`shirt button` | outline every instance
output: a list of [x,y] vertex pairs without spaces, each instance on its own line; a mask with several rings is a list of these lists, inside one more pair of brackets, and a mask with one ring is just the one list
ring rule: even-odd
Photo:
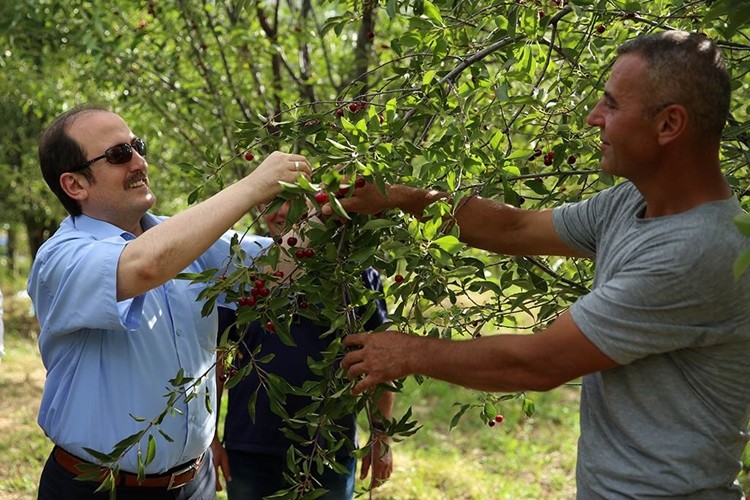
[[179,329],[176,330],[176,335],[179,336],[183,335],[182,334],[182,331]]

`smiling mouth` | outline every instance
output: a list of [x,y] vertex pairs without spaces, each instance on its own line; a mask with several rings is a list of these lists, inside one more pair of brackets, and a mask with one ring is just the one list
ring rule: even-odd
[[144,174],[140,174],[142,175],[137,175],[130,179],[127,185],[127,189],[133,189],[148,185],[148,177]]

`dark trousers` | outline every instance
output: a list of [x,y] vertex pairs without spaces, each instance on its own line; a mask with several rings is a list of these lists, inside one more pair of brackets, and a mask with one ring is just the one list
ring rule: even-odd
[[[286,490],[292,486],[285,481],[283,476],[287,469],[285,456],[281,456],[257,454],[228,449],[227,451],[233,480],[227,483],[227,492],[229,500],[260,500],[280,490]],[[353,498],[354,482],[356,463],[355,458],[337,458],[348,470],[349,474],[339,474],[328,467],[318,479],[324,489],[330,490],[319,500],[349,500]]]
[[[138,487],[116,487],[116,500],[212,500],[216,498],[215,485],[215,472],[210,448],[209,449],[194,479],[182,487],[172,490],[164,488]],[[99,486],[98,482],[79,481],[74,479],[75,475],[58,464],[52,455],[47,460],[41,475],[38,494],[38,500],[77,500],[86,498],[108,500],[110,491],[93,493]]]

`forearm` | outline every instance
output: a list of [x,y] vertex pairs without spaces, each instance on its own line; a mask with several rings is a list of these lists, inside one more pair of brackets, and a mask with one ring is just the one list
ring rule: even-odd
[[[459,238],[470,246],[506,255],[553,255],[578,256],[578,254],[566,245],[559,237],[553,225],[551,210],[532,211],[519,209],[501,202],[476,196],[471,196],[461,200],[453,217],[460,230]],[[431,203],[449,197],[446,193],[433,190],[429,191],[404,185],[389,185],[387,189],[390,208],[399,208],[417,217],[424,217],[424,211]]]
[[205,201],[182,212],[145,232],[125,247],[119,261],[117,286],[118,300],[133,297],[162,284],[176,275],[204,252],[252,207],[264,200],[267,194],[260,191],[250,176],[241,180]]
[[565,381],[551,377],[543,365],[536,360],[541,356],[534,356],[533,335],[495,335],[467,341],[452,341],[441,339],[413,337],[414,345],[407,349],[406,365],[409,373],[418,374],[474,389],[492,392],[513,392],[529,390],[545,391]]

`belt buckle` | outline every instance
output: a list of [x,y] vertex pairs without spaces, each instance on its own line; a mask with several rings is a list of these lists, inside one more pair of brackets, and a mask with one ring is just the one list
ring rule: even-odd
[[[198,462],[194,462],[194,463],[180,470],[176,471],[171,474],[169,483],[166,490],[171,490],[179,488],[185,485],[189,482],[195,477],[197,469]],[[179,480],[177,479],[184,474],[186,477]]]

